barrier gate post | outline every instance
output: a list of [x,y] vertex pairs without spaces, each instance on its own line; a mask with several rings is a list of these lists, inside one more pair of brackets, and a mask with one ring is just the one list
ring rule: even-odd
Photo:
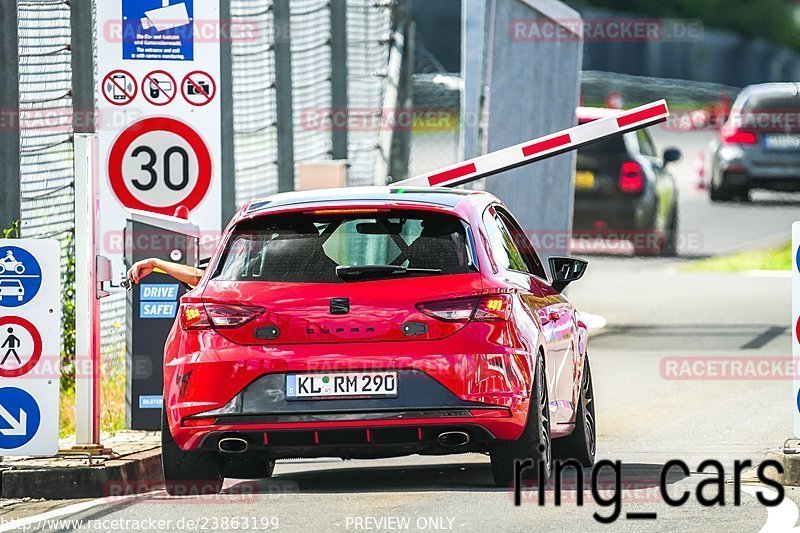
[[107,452],[100,443],[100,300],[109,294],[103,290],[103,282],[111,280],[109,259],[98,255],[97,221],[99,216],[99,183],[98,143],[97,134],[76,134],[74,143],[75,163],[75,308],[76,322],[75,351],[76,423],[76,449],[94,454],[99,454]]

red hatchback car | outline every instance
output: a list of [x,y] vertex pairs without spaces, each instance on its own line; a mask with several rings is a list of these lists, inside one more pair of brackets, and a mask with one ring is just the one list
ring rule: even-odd
[[549,469],[553,457],[572,458],[587,466],[595,461],[595,424],[591,374],[587,358],[587,329],[561,291],[585,272],[586,261],[568,258],[550,258],[552,280],[521,228],[501,202],[489,193],[450,189],[371,187],[279,194],[244,205],[231,222],[199,285],[181,299],[181,310],[165,347],[163,445],[164,478],[170,494],[219,491],[223,478],[265,478],[271,475],[275,459],[293,457],[379,458],[413,454],[489,453],[496,484],[508,486],[514,477],[514,459],[531,458]]

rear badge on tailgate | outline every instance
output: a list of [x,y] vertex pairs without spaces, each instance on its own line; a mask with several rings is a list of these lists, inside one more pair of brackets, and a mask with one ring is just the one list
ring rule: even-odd
[[342,315],[350,313],[350,303],[349,298],[332,298],[330,302],[330,313],[334,315]]

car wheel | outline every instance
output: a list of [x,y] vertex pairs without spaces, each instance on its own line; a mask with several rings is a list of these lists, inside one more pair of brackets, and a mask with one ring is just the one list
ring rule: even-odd
[[733,200],[734,196],[729,189],[724,186],[724,183],[720,183],[718,186],[712,176],[709,185],[709,196],[712,202],[728,202]]
[[244,479],[263,479],[270,478],[273,473],[275,465],[275,460],[267,459],[262,456],[254,455],[246,455],[244,456],[237,455],[226,459],[223,468],[225,478]]
[[203,451],[184,451],[175,442],[172,436],[167,422],[165,410],[162,410],[162,468],[166,491],[171,495],[192,495],[190,496],[216,494],[221,490],[223,481],[222,470],[222,461],[218,453]]
[[540,353],[537,359],[530,405],[527,422],[522,434],[516,441],[495,443],[490,450],[491,464],[494,482],[498,486],[508,487],[514,481],[515,461],[533,460],[533,466],[526,470],[525,474],[538,476],[539,468],[544,467],[545,479],[549,478],[552,464],[552,452],[550,430],[550,423],[549,400],[545,375],[543,355]]
[[577,460],[582,466],[589,467],[594,464],[596,451],[596,424],[592,377],[588,357],[585,362],[585,366],[581,386],[581,394],[576,415],[575,429],[570,435],[555,439],[553,443],[553,454],[555,459],[562,461],[570,459]]
[[736,197],[740,202],[745,203],[751,203],[752,199],[751,200],[750,190],[746,185],[737,191]]
[[679,226],[679,214],[677,205],[675,205],[673,209],[673,213],[669,224],[665,232],[664,239],[660,252],[660,255],[667,257],[672,257],[676,256],[678,252]]

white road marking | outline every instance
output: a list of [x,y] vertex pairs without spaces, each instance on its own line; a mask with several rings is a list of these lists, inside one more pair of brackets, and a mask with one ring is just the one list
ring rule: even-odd
[[[758,533],[775,533],[800,532],[800,528],[796,527],[797,522],[800,515],[797,504],[786,496],[778,506],[767,508],[768,515],[766,523]],[[754,497],[760,492],[773,499],[777,494],[777,492],[762,486],[743,486],[742,491],[749,494]]]

